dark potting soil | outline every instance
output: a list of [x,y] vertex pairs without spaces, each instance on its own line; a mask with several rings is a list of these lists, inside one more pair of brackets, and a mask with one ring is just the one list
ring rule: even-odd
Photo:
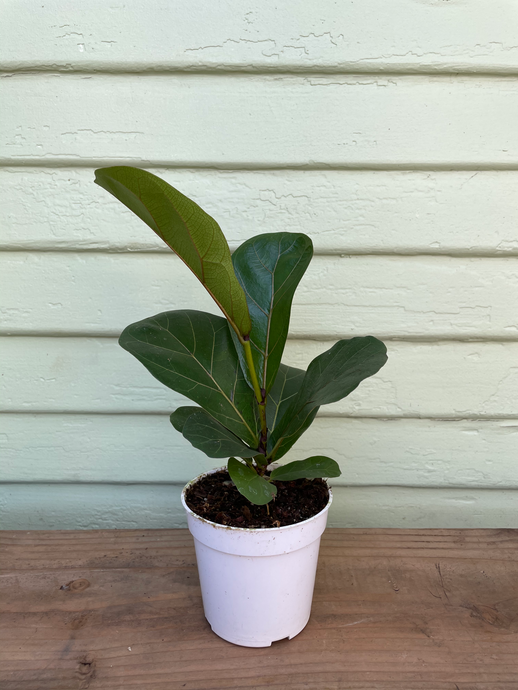
[[277,487],[277,495],[270,503],[260,506],[251,504],[246,498],[239,493],[225,469],[205,476],[186,492],[186,502],[190,509],[198,515],[213,522],[227,526],[251,528],[268,528],[285,526],[297,523],[312,517],[325,508],[329,499],[328,485],[321,479],[302,479],[286,482],[277,481],[273,482]]

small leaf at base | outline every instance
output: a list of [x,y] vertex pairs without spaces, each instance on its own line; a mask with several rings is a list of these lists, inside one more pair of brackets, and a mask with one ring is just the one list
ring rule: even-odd
[[325,456],[313,456],[304,460],[292,462],[273,470],[270,477],[273,481],[290,481],[303,478],[308,479],[330,477],[338,477],[341,473],[339,466],[334,460]]
[[252,503],[256,505],[264,505],[268,503],[273,499],[277,492],[277,488],[265,479],[261,477],[250,467],[240,462],[235,458],[230,458],[228,464],[228,471],[231,478],[239,492]]

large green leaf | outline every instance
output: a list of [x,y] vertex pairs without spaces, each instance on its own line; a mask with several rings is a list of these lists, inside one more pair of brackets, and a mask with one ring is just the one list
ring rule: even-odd
[[173,412],[170,416],[170,421],[174,428],[181,433],[183,433],[183,428],[189,416],[201,410],[201,408],[196,406],[182,406]]
[[303,478],[308,479],[315,478],[336,477],[340,476],[341,472],[337,462],[330,458],[325,456],[313,456],[301,461],[295,461],[279,467],[272,471],[270,477],[271,481],[290,481]]
[[120,345],[131,353],[162,383],[197,403],[218,421],[251,446],[257,447],[258,437],[254,395],[244,379],[226,320],[221,317],[199,311],[181,310],[159,314],[128,326],[121,335],[119,341]]
[[366,378],[375,374],[387,362],[386,347],[382,342],[371,336],[340,341],[327,351],[317,357],[310,363],[298,395],[291,408],[285,413],[282,423],[277,425],[271,437],[272,450],[271,458],[279,458],[283,456],[312,422],[320,405],[333,403],[347,396]]
[[230,458],[228,464],[228,472],[238,491],[253,504],[259,505],[263,505],[271,501],[277,493],[277,487],[259,475],[254,470],[243,463],[239,462],[236,458]]
[[[259,380],[260,386],[268,392],[275,380],[280,363],[288,333],[291,307],[295,290],[308,266],[313,254],[312,242],[307,235],[283,232],[257,236],[243,243],[232,256],[235,272],[245,291],[252,324],[250,339],[252,347],[252,355]],[[248,377],[243,350],[237,341],[236,345],[243,369]]]
[[229,321],[241,336],[250,334],[251,324],[245,294],[235,275],[228,244],[217,222],[194,202],[160,178],[144,170],[126,166],[117,166],[95,170],[95,182],[105,189],[143,220],[180,257],[199,279],[214,299]]
[[203,451],[211,458],[227,458],[233,455],[249,458],[256,456],[258,449],[252,449],[245,445],[239,438],[200,407],[190,406],[182,406],[170,415],[171,424],[196,448]]
[[305,376],[305,371],[297,368],[291,367],[281,363],[274,383],[270,390],[267,400],[266,411],[267,421],[267,425],[270,435],[275,429],[278,424],[281,424],[285,414],[289,409],[298,394]]
[[245,458],[251,458],[257,454],[257,449],[252,449],[245,445],[239,438],[210,415],[204,410],[198,410],[187,417],[182,430],[183,435],[194,447],[202,451],[210,458],[228,458],[233,455]]

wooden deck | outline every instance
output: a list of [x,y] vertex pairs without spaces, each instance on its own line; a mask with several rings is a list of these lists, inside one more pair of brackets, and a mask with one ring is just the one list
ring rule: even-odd
[[230,645],[213,634],[203,616],[192,539],[186,530],[59,532],[2,532],[1,545],[0,687],[4,690],[116,690],[236,689],[312,690],[377,689],[406,690],[518,690],[518,530],[368,530],[330,529],[323,538],[312,616],[306,629],[292,641],[282,641],[261,650]]

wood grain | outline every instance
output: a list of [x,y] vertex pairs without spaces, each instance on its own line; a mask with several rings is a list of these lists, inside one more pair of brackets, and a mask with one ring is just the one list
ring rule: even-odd
[[119,690],[123,687],[154,690],[243,688],[287,690],[513,690],[518,687],[518,530],[328,530],[323,539],[312,616],[306,629],[292,641],[281,641],[266,649],[245,649],[228,644],[213,634],[203,616],[191,537],[185,530],[2,533],[3,568],[0,579],[3,614],[0,621],[2,690]]

